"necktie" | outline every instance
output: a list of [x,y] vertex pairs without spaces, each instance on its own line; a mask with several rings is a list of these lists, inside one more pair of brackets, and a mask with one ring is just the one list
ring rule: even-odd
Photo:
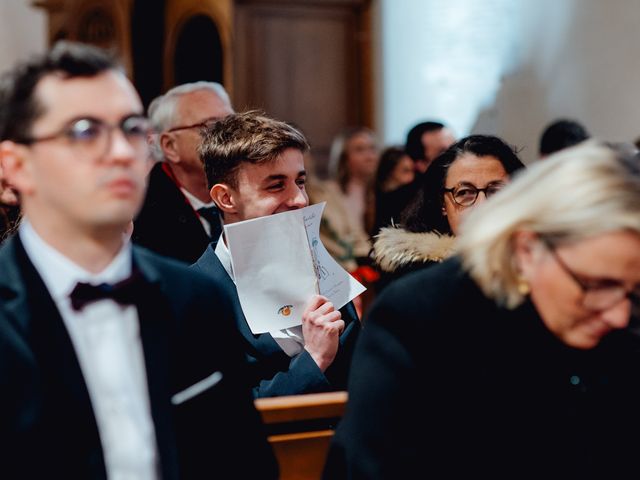
[[220,213],[218,208],[215,204],[214,206],[202,207],[197,210],[198,214],[203,218],[209,223],[211,232],[210,237],[213,240],[217,240],[222,232],[222,227],[220,219]]
[[105,299],[111,299],[122,305],[127,305],[134,304],[143,292],[143,288],[145,284],[144,277],[135,269],[131,276],[126,279],[114,284],[102,283],[98,285],[94,285],[82,282],[78,282],[70,294],[71,304],[72,308],[76,311],[80,311],[87,305],[93,302]]

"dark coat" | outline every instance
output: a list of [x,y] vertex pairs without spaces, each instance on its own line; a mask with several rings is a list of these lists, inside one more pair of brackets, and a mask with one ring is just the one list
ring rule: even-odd
[[345,329],[340,338],[339,350],[332,365],[323,373],[306,350],[293,357],[289,357],[276,342],[270,334],[252,334],[241,307],[235,284],[229,276],[215,253],[217,242],[213,242],[192,268],[215,278],[229,296],[233,298],[233,311],[237,327],[242,335],[244,352],[252,370],[254,397],[266,397],[345,390],[354,345],[360,329],[360,322],[351,302],[341,309],[342,318],[345,322]]
[[569,348],[546,329],[530,301],[511,311],[497,307],[462,270],[457,257],[443,263],[409,275],[386,288],[372,308],[354,354],[347,409],[332,443],[325,471],[325,479],[486,478],[555,478],[572,479],[637,477],[640,473],[636,458],[640,448],[638,394],[640,360],[635,342],[624,332],[611,333],[596,349],[586,351]]
[[373,231],[374,235],[378,233],[381,228],[387,227],[401,223],[402,214],[407,207],[413,200],[418,190],[419,184],[415,181],[409,184],[404,185],[390,192],[383,192],[380,190],[376,190],[375,195],[375,219]]
[[207,234],[198,216],[178,186],[163,169],[163,162],[157,162],[149,173],[148,188],[145,200],[141,210],[135,220],[132,241],[157,253],[166,256],[191,264],[197,260],[205,250],[211,240]]
[[[164,480],[214,478],[222,472],[234,472],[235,478],[276,478],[277,466],[265,436],[246,381],[246,364],[239,349],[238,336],[231,319],[229,301],[214,282],[173,261],[167,260],[135,247],[134,263],[147,281],[145,288],[148,292],[137,303],[151,408],[159,455],[161,476]],[[0,248],[0,411],[0,469],[2,478],[38,479],[49,478],[82,479],[106,479],[106,471],[98,430],[87,388],[71,340],[53,300],[16,235]],[[217,372],[222,372],[222,380],[211,388],[177,406],[170,403],[173,395]]]

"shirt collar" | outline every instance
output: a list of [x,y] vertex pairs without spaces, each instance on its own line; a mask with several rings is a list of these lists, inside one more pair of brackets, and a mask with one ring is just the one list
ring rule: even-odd
[[189,202],[194,210],[197,211],[201,208],[204,207],[214,206],[215,204],[213,201],[206,203],[203,202],[188,191],[184,187],[180,187],[181,192],[182,192]]
[[232,261],[231,255],[229,250],[224,240],[224,234],[221,234],[216,245],[215,252],[222,265],[230,277],[235,283],[235,279],[233,274]]
[[72,261],[50,245],[43,239],[38,234],[30,223],[25,218],[19,229],[19,236],[31,261],[42,278],[53,299],[56,300],[68,297],[78,281],[95,284],[106,283],[115,283],[126,278],[131,275],[132,267],[132,259],[131,246],[130,242],[125,242],[120,250],[111,262],[101,272],[94,274],[84,269]]

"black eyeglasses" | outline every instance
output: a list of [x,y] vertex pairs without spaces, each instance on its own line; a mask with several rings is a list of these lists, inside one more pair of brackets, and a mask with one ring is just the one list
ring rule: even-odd
[[149,154],[149,148],[147,138],[151,131],[150,123],[146,117],[135,115],[124,118],[119,124],[109,124],[97,118],[87,117],[74,119],[57,132],[52,134],[38,137],[26,137],[16,142],[27,145],[57,140],[66,140],[72,148],[76,149],[79,153],[95,160],[101,158],[108,153],[112,140],[113,131],[118,128],[125,137],[128,142],[134,149],[136,158],[147,159]]
[[626,289],[624,286],[615,280],[607,279],[588,281],[579,277],[562,259],[556,251],[554,246],[547,240],[542,238],[542,242],[554,258],[558,265],[569,275],[582,291],[583,297],[582,304],[585,309],[596,311],[601,311],[606,310],[614,306],[625,298],[628,298],[634,306],[640,305],[640,285],[631,290]]
[[166,133],[169,133],[182,130],[195,129],[207,129],[214,125],[218,121],[222,118],[214,117],[201,122],[193,124],[173,127],[167,130]]
[[485,188],[479,188],[471,184],[464,184],[449,188],[444,188],[443,191],[446,192],[451,193],[454,202],[460,206],[465,207],[471,206],[475,203],[480,192],[483,192],[487,198],[495,194],[505,186],[505,182],[493,182],[488,184]]

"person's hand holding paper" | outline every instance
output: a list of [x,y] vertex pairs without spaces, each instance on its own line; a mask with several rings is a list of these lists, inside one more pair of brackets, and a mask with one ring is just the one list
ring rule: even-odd
[[225,225],[225,234],[232,257],[232,265],[239,298],[247,321],[254,334],[280,330],[302,324],[302,317],[306,307],[316,293],[326,296],[336,311],[365,290],[363,286],[349,275],[329,254],[321,243],[319,233],[321,216],[325,203],[304,208]]

